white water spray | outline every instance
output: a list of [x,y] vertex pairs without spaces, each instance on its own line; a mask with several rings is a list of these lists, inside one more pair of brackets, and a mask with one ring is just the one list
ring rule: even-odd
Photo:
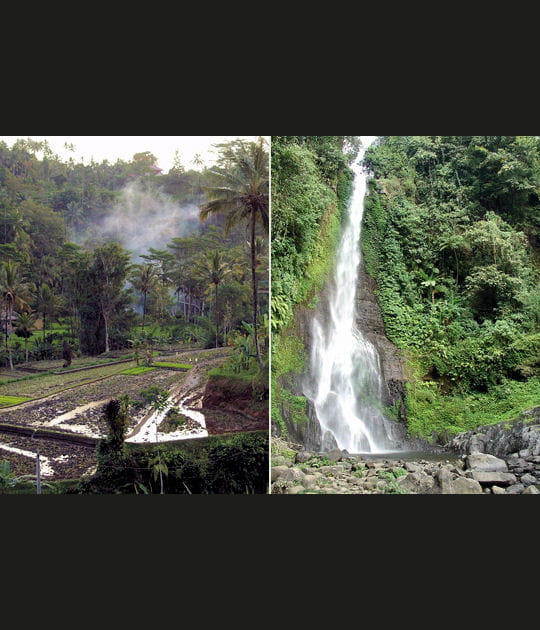
[[337,262],[329,298],[329,316],[313,319],[313,340],[311,358],[312,392],[305,395],[313,402],[316,415],[321,427],[321,451],[337,447],[352,453],[371,453],[397,451],[394,432],[396,423],[386,418],[381,410],[381,401],[384,384],[381,375],[380,360],[376,349],[356,327],[356,300],[358,273],[361,260],[360,238],[368,176],[361,164],[366,149],[377,137],[363,136],[361,140],[363,145],[352,169],[354,173],[354,186],[339,248]]

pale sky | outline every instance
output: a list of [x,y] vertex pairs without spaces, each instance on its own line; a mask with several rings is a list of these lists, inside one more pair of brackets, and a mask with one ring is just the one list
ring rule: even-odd
[[[91,159],[99,163],[106,159],[113,164],[119,159],[130,162],[134,154],[149,151],[157,157],[157,164],[166,174],[173,165],[175,152],[178,148],[181,162],[186,170],[196,168],[192,163],[195,154],[199,154],[204,162],[205,166],[211,166],[218,154],[212,145],[240,138],[249,141],[256,141],[259,136],[34,136],[22,135],[20,136],[0,136],[0,140],[5,142],[10,148],[16,140],[21,138],[39,141],[46,140],[54,153],[60,156],[62,160],[67,160],[71,157],[77,162],[89,164]],[[65,143],[74,144],[75,152],[71,153],[64,148]],[[266,140],[270,141],[270,136],[263,136]]]

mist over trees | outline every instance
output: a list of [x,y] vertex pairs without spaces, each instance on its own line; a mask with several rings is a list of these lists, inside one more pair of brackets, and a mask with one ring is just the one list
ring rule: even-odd
[[[61,357],[63,340],[68,340],[75,352],[94,355],[126,347],[143,338],[157,343],[178,342],[211,348],[233,342],[235,329],[240,336],[245,323],[258,327],[268,308],[268,246],[264,221],[252,226],[244,216],[230,226],[220,207],[201,219],[201,207],[210,202],[209,190],[241,176],[240,154],[260,150],[260,158],[268,164],[268,148],[259,143],[231,142],[220,146],[220,162],[211,169],[199,158],[188,166],[182,163],[180,146],[170,172],[161,174],[153,154],[143,151],[134,155],[131,161],[79,163],[72,159],[62,160],[44,143],[21,138],[11,148],[0,141],[0,291],[2,310],[3,345],[0,362],[8,366],[30,360]],[[219,259],[224,271],[216,285],[216,277],[202,272],[207,262]],[[257,333],[254,348],[260,343]]]

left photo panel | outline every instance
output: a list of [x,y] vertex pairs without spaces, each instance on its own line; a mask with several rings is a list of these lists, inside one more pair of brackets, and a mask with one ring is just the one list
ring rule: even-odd
[[269,222],[270,136],[0,136],[0,494],[269,494]]

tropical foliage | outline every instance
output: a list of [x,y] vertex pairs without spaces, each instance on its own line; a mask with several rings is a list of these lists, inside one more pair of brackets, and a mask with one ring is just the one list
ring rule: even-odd
[[[471,414],[449,413],[443,427],[421,420],[428,408],[419,399],[444,407],[472,395],[489,396],[522,382],[523,402],[513,397],[516,414],[527,406],[533,389],[540,400],[537,377],[540,366],[540,286],[539,282],[540,224],[540,138],[531,136],[383,136],[367,151],[365,162],[373,173],[364,221],[363,247],[367,270],[377,282],[377,292],[389,338],[408,355],[416,381],[409,387],[411,426],[426,437],[438,432],[450,434],[471,423]],[[500,418],[494,413],[492,422]]]

